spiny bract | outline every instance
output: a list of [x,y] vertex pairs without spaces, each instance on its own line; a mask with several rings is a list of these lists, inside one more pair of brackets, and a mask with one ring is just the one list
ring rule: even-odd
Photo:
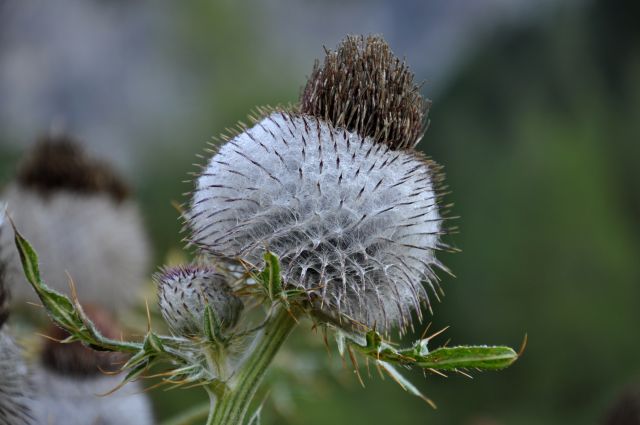
[[205,309],[208,304],[219,321],[222,329],[234,327],[238,320],[243,307],[242,301],[232,293],[224,275],[216,272],[215,268],[208,266],[188,265],[168,268],[153,276],[158,285],[159,303],[162,315],[172,331],[178,335],[191,336],[203,336],[204,317]]
[[413,151],[393,151],[387,146],[309,116],[277,111],[222,146],[198,179],[190,211],[186,217],[192,230],[192,242],[213,255],[229,258],[239,258],[259,266],[266,248],[280,257],[284,282],[287,287],[305,289],[314,308],[339,320],[349,318],[368,327],[387,330],[394,326],[409,327],[411,310],[419,311],[420,303],[428,300],[423,281],[432,287],[438,281],[432,266],[441,266],[434,254],[441,245],[442,219],[438,210],[439,166]]

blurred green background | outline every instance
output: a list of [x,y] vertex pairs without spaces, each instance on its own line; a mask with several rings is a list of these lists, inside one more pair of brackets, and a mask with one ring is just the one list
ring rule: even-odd
[[[299,91],[323,45],[332,47],[347,33],[383,33],[398,54],[406,57],[433,103],[431,125],[419,147],[445,166],[459,231],[448,240],[463,252],[443,258],[458,278],[444,277],[445,299],[434,307],[433,329],[452,326],[437,343],[520,345],[526,332],[530,341],[523,358],[507,371],[444,378],[413,373],[412,380],[440,406],[437,411],[406,394],[390,380],[367,379],[364,391],[348,368],[322,366],[330,363],[316,336],[318,372],[288,394],[275,389],[265,402],[265,424],[466,424],[470,425],[602,423],[608,409],[628,386],[640,384],[640,50],[640,7],[637,1],[506,2],[494,1],[361,1],[177,2],[61,1],[53,14],[45,2],[0,1],[0,183],[7,183],[24,148],[49,127],[61,126],[85,140],[89,150],[111,159],[135,184],[155,250],[156,262],[159,266],[169,250],[181,247],[177,214],[170,201],[182,201],[191,184],[184,182],[208,139],[243,118],[256,105],[296,102]],[[167,417],[204,398],[197,392],[154,392],[159,417]],[[308,326],[299,330],[291,345],[307,346]]]

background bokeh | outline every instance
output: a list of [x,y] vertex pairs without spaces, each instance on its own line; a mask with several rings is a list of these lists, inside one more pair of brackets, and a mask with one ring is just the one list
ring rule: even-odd
[[[475,374],[473,380],[454,375],[446,379],[414,373],[410,378],[440,406],[436,411],[405,393],[390,380],[367,379],[364,391],[349,369],[323,367],[315,360],[286,351],[279,363],[306,371],[305,392],[274,390],[265,403],[265,424],[466,424],[470,425],[603,423],[607,410],[627,387],[640,384],[640,24],[640,3],[634,1],[416,0],[307,0],[154,2],[105,0],[0,0],[0,185],[9,181],[22,152],[40,133],[63,129],[83,140],[90,151],[113,161],[135,184],[160,265],[170,250],[181,248],[178,216],[170,201],[182,201],[191,184],[184,182],[208,140],[247,115],[255,105],[295,103],[300,89],[323,45],[333,47],[347,33],[383,33],[397,54],[406,57],[433,103],[430,129],[419,147],[445,166],[460,230],[448,240],[464,252],[443,258],[458,278],[444,277],[445,299],[435,306],[434,329],[452,325],[437,343],[491,343],[518,346],[528,332],[529,344],[522,360],[504,372]],[[198,392],[153,392],[161,419],[203,399]],[[304,346],[309,327],[301,328],[292,344]],[[321,350],[320,362],[331,363]]]

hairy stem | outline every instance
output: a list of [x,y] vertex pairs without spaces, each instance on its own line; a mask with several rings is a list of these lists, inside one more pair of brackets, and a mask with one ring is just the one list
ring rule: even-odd
[[278,351],[295,326],[296,320],[292,313],[282,308],[277,308],[271,315],[262,331],[257,335],[255,344],[251,349],[252,351],[237,371],[231,382],[227,391],[218,398],[213,416],[209,418],[207,425],[242,425],[252,400],[267,369]]

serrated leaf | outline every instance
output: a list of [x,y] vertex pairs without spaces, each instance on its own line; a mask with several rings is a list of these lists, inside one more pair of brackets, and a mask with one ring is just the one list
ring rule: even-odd
[[66,327],[74,327],[79,329],[85,326],[75,309],[73,303],[69,298],[45,285],[41,279],[39,268],[39,262],[37,254],[31,245],[17,230],[14,225],[15,243],[19,253],[26,279],[32,286],[41,300],[46,309],[56,321]]
[[416,359],[416,364],[421,367],[425,368],[441,370],[450,370],[472,368],[486,370],[496,370],[503,369],[511,365],[518,359],[518,355],[514,350],[509,347],[503,346],[460,346],[458,347],[445,347],[436,349],[427,355],[423,357]]
[[20,256],[21,261],[26,279],[36,292],[47,312],[55,322],[69,332],[72,337],[92,347],[113,351],[135,352],[140,349],[140,344],[126,342],[105,338],[83,312],[80,306],[65,295],[51,288],[45,284],[40,275],[38,255],[32,246],[20,233],[12,221],[15,238],[15,244]]

